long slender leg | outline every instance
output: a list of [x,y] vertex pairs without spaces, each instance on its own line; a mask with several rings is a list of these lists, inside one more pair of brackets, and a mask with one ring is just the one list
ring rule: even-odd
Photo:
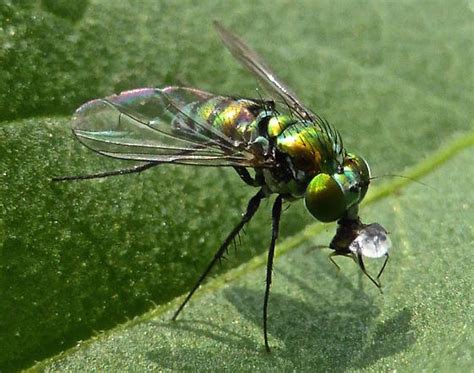
[[92,174],[86,175],[65,176],[61,177],[53,177],[51,180],[54,182],[66,181],[83,180],[99,178],[103,178],[111,176],[123,175],[141,172],[149,168],[159,165],[161,163],[155,162],[146,163],[129,168]]
[[381,269],[380,270],[377,276],[377,280],[379,281],[380,284],[380,279],[379,279],[381,276],[384,270],[389,259],[389,254],[387,253],[385,254],[386,258]]
[[187,303],[214,266],[222,257],[226,251],[227,247],[237,235],[244,225],[249,222],[257,210],[259,206],[261,201],[265,196],[265,194],[261,188],[258,193],[251,198],[248,203],[246,212],[243,215],[241,220],[234,228],[226,238],[217,251],[208,266],[198,279],[194,286],[190,291],[185,299],[173,315],[172,320],[175,320],[178,316]]
[[382,293],[383,295],[383,291],[379,282],[374,279],[373,278],[366,270],[363,260],[362,255],[358,254],[357,255],[357,261],[362,271],[371,281],[379,290],[381,294]]
[[335,252],[331,252],[333,253],[330,253],[328,257],[331,262],[336,266],[338,273],[341,269],[340,267],[333,258],[334,256],[338,256],[339,255]]
[[282,205],[282,196],[278,195],[274,203],[272,211],[272,236],[268,254],[266,273],[266,283],[264,299],[263,312],[263,323],[264,335],[265,347],[268,352],[270,352],[270,348],[268,343],[267,326],[267,313],[270,290],[272,279],[272,271],[274,255],[275,245],[279,232],[279,224],[281,215]]

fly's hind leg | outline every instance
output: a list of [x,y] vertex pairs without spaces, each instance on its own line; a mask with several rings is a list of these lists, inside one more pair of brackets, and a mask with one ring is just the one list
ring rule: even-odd
[[196,291],[207,276],[216,263],[222,258],[226,251],[228,246],[238,234],[245,224],[249,222],[257,211],[261,201],[266,196],[262,189],[249,200],[246,211],[243,215],[241,220],[228,235],[215,254],[208,266],[201,275],[182,303],[173,315],[172,320],[175,320]]
[[93,174],[85,175],[64,176],[58,177],[54,177],[50,180],[54,181],[52,182],[70,181],[88,180],[91,179],[103,178],[111,176],[125,175],[135,173],[139,173],[149,168],[156,166],[160,164],[159,162],[150,162],[147,163],[128,168],[111,171],[102,172]]
[[268,341],[267,324],[268,308],[268,304],[272,279],[273,262],[276,240],[278,236],[279,232],[279,224],[281,215],[282,207],[282,195],[278,195],[274,203],[272,211],[272,236],[268,254],[266,273],[266,283],[264,299],[263,312],[263,321],[264,337],[265,347],[268,353],[270,349]]

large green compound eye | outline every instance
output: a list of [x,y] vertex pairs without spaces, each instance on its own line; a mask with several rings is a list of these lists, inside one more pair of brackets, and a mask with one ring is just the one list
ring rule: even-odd
[[348,192],[346,196],[347,198],[346,202],[350,205],[361,202],[366,195],[370,181],[370,170],[368,165],[364,158],[355,155],[349,154],[344,165],[344,171],[342,175],[335,175],[335,177],[338,181]]
[[305,205],[309,212],[318,220],[322,222],[329,222],[337,220],[342,217],[347,208],[344,194],[342,189],[338,182],[334,178],[327,174],[319,174],[313,178],[307,187],[305,195]]

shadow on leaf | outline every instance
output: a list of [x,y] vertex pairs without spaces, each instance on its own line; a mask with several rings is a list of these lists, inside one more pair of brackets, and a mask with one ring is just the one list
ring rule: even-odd
[[[190,334],[212,340],[223,347],[217,349],[215,344],[198,345],[192,348],[188,346],[181,348],[164,347],[147,353],[148,358],[161,366],[176,369],[195,369],[202,366],[226,367],[226,361],[244,358],[241,366],[249,368],[261,363],[263,367],[281,367],[282,359],[287,366],[296,369],[305,369],[317,366],[320,371],[329,370],[342,371],[348,369],[368,367],[381,358],[399,353],[415,342],[414,334],[410,334],[412,314],[410,310],[404,308],[392,318],[381,322],[376,321],[381,312],[374,303],[372,298],[363,291],[364,281],[361,277],[355,286],[344,275],[327,285],[340,293],[335,298],[327,299],[328,288],[317,284],[325,284],[318,280],[326,275],[320,267],[311,278],[306,271],[304,276],[277,271],[280,282],[284,276],[289,286],[301,293],[304,302],[276,292],[271,294],[270,303],[269,333],[272,354],[268,355],[264,352],[262,335],[258,341],[247,331],[239,332],[217,324],[200,320],[181,320],[175,323],[159,323],[159,328],[168,328],[185,332],[182,339],[188,338]],[[263,297],[263,287],[261,292],[241,287],[233,287],[224,291],[224,295],[243,317],[261,328],[261,308]]]

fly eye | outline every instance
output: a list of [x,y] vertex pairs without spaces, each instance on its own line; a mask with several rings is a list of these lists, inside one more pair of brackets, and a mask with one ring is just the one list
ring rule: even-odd
[[330,222],[341,218],[346,210],[347,206],[344,193],[339,183],[334,178],[327,174],[319,174],[312,179],[306,190],[305,197],[305,204],[309,212],[318,220],[324,222]]

